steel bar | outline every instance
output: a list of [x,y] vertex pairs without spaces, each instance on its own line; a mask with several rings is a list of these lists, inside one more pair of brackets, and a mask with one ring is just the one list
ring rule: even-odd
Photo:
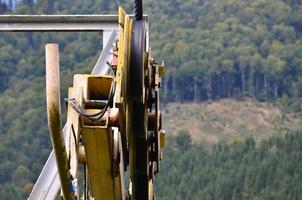
[[60,32],[58,31],[67,32],[74,32],[72,31],[86,32],[118,29],[118,15],[0,15],[0,32],[9,32],[7,31],[16,32]]

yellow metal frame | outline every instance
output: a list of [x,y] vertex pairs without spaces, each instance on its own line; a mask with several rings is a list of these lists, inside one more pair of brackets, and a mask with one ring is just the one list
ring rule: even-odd
[[[78,134],[81,134],[83,140],[85,153],[85,158],[88,170],[88,176],[93,196],[95,200],[122,200],[123,198],[122,177],[123,173],[121,172],[117,177],[113,177],[112,168],[112,129],[108,126],[107,121],[103,126],[84,123],[85,121],[69,104],[67,116],[69,130],[68,132],[70,140],[66,143],[73,141],[71,126],[72,126],[76,133],[76,139],[80,138]],[[81,106],[85,100],[89,99],[91,95],[100,95],[102,96],[109,93],[112,81],[114,80],[112,77],[108,76],[84,75],[78,74],[74,76],[74,82],[73,87],[69,88],[69,99],[74,98]],[[70,154],[74,161],[75,162],[71,162],[71,167],[72,171],[76,171],[78,163],[77,162],[78,154],[74,149]],[[92,112],[96,112],[100,110],[86,110]],[[72,173],[76,177],[76,172]],[[69,149],[67,147],[67,153]],[[65,146],[69,147],[70,145]]]
[[[68,131],[67,132],[67,140],[65,143],[67,153],[70,160],[71,174],[74,178],[78,176],[78,171],[77,173],[79,158],[79,139],[83,140],[83,146],[85,154],[83,160],[86,162],[88,170],[88,176],[94,200],[120,200],[125,199],[123,178],[123,155],[130,156],[130,174],[134,171],[132,163],[134,158],[132,158],[133,153],[127,151],[134,151],[133,142],[132,127],[130,127],[129,118],[136,113],[128,113],[132,105],[127,99],[127,95],[129,91],[126,91],[126,84],[132,80],[126,80],[129,76],[130,58],[132,21],[122,8],[119,6],[119,29],[118,52],[118,60],[115,77],[108,76],[86,75],[78,74],[74,75],[73,87],[69,88],[69,99],[75,99],[80,105],[84,105],[86,100],[103,97],[107,98],[113,81],[115,82],[115,92],[113,102],[113,107],[118,108],[119,112],[119,130],[120,134],[119,143],[123,142],[119,147],[118,151],[120,152],[121,160],[119,167],[119,173],[113,176],[113,133],[112,128],[108,124],[108,116],[104,123],[90,122],[75,111],[70,104],[68,105],[67,118]],[[153,179],[149,178],[149,192],[148,199],[153,200]],[[159,143],[160,147],[165,147],[165,137],[164,132],[160,132]],[[165,71],[161,65],[156,73],[158,82]],[[101,111],[93,108],[85,110],[88,112],[96,112]],[[73,130],[75,133],[75,138],[73,135]],[[127,160],[125,165],[129,164]]]

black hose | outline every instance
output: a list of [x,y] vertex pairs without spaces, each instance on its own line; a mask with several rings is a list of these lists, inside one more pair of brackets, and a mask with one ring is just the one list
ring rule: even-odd
[[135,19],[138,20],[142,20],[143,18],[143,5],[142,0],[134,0],[134,11]]
[[73,109],[82,116],[87,118],[88,119],[92,121],[96,121],[102,118],[105,114],[110,106],[113,102],[113,100],[115,92],[115,82],[113,79],[110,90],[108,97],[108,101],[104,108],[100,111],[96,113],[92,114],[89,114],[84,111],[76,100],[77,99],[71,98],[73,99],[64,99],[69,103],[70,103]]

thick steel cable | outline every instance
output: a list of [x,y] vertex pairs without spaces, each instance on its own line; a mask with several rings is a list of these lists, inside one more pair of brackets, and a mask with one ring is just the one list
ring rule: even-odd
[[143,18],[143,4],[142,0],[135,0],[134,3],[134,11],[135,19],[138,20],[142,20]]

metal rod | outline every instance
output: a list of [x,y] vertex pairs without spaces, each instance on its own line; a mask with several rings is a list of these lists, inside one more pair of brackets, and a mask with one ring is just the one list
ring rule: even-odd
[[55,154],[56,158],[57,167],[61,184],[63,195],[65,200],[76,200],[75,191],[72,191],[72,179],[71,175],[69,171],[69,167],[66,150],[65,148],[62,130],[61,117],[60,94],[60,87],[59,64],[59,48],[57,44],[47,44],[45,50],[46,48],[46,89],[47,109],[48,123],[50,131],[51,139]]
[[0,32],[2,31],[9,32],[7,31],[18,32],[45,32],[43,31],[52,32],[59,32],[57,31],[68,32],[75,31],[86,32],[118,29],[118,15],[0,15]]

